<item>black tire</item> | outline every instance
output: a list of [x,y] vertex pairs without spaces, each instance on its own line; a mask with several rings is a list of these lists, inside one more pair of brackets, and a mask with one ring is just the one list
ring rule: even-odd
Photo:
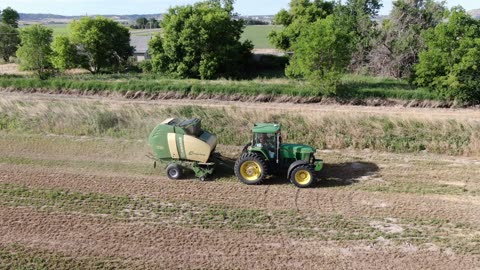
[[264,159],[264,158],[257,154],[253,153],[244,153],[235,163],[234,170],[235,174],[240,181],[245,184],[250,185],[256,185],[261,183],[265,178],[268,174],[268,168],[267,164]]
[[297,167],[291,172],[290,179],[290,181],[296,186],[300,188],[307,188],[313,186],[316,182],[316,177],[314,169],[311,166],[307,165],[301,165]]
[[182,174],[182,169],[180,165],[176,164],[169,164],[166,169],[167,176],[169,179],[176,180],[181,179],[183,172]]

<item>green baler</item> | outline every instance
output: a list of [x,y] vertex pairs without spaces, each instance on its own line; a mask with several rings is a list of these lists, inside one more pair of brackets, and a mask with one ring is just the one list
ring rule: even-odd
[[215,163],[210,160],[217,144],[217,137],[209,132],[202,130],[201,125],[201,120],[197,118],[185,120],[170,118],[158,125],[151,133],[149,137],[149,143],[152,148],[155,160],[162,163],[168,163],[167,169],[167,176],[172,179],[179,179],[181,178],[185,168],[191,168],[195,173],[202,181],[209,175],[213,173]]

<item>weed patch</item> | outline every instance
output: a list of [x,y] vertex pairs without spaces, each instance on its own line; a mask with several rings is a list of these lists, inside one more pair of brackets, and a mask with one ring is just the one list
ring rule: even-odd
[[74,258],[58,253],[54,253],[37,249],[24,247],[20,245],[0,245],[0,269],[66,269],[64,270],[73,269],[129,269],[128,265],[120,259],[110,258]]

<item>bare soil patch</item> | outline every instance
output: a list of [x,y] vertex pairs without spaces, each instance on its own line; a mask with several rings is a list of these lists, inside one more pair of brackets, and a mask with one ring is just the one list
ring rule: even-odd
[[116,222],[101,218],[75,215],[37,212],[26,209],[0,207],[0,226],[4,232],[0,237],[2,244],[19,244],[27,247],[63,253],[76,258],[85,256],[92,257],[114,257],[126,258],[139,268],[150,267],[165,269],[187,268],[230,269],[234,268],[251,269],[318,269],[319,266],[327,268],[386,269],[396,268],[407,269],[450,269],[457,267],[464,269],[474,269],[478,264],[478,258],[462,256],[436,250],[418,250],[408,245],[401,247],[393,247],[380,242],[376,245],[368,245],[364,243],[342,243],[311,241],[304,241],[276,236],[263,236],[246,232],[241,233],[226,231],[177,228],[131,222]]

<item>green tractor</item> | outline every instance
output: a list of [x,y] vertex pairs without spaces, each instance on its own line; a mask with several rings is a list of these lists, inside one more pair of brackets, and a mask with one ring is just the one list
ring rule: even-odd
[[234,170],[235,174],[241,182],[250,185],[260,184],[269,174],[283,171],[287,171],[287,178],[298,187],[302,188],[311,187],[316,181],[316,173],[322,169],[323,165],[323,161],[314,157],[316,149],[309,146],[298,144],[282,144],[281,125],[273,123],[259,123],[254,125],[252,141],[245,146],[240,157],[235,163]]

